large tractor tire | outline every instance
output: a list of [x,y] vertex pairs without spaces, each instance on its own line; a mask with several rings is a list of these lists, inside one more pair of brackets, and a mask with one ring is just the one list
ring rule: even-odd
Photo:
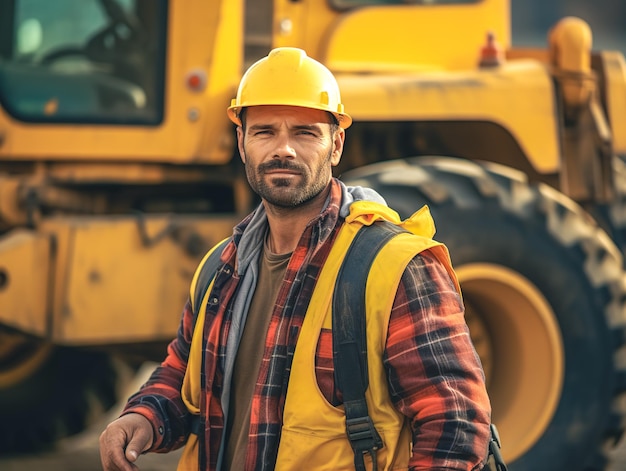
[[563,471],[604,470],[608,465],[608,453],[622,434],[626,412],[623,396],[626,364],[624,290],[621,254],[605,232],[576,204],[548,186],[529,184],[524,174],[501,166],[440,157],[423,157],[381,163],[348,172],[341,178],[348,184],[375,188],[404,219],[425,204],[429,206],[437,228],[436,238],[447,245],[462,287],[471,335],[484,367],[493,410],[492,418],[501,435],[503,455],[511,471]]
[[15,332],[2,330],[0,336],[0,455],[19,454],[49,449],[60,440],[83,431],[116,403],[118,390],[117,385],[118,372],[124,370],[115,367],[107,355],[74,349],[54,347],[37,339],[32,339]]

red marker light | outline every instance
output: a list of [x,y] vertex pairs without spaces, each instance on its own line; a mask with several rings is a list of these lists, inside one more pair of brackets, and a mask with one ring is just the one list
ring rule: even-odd
[[192,91],[197,92],[201,92],[205,88],[207,80],[206,79],[206,75],[203,71],[199,70],[195,70],[188,73],[186,77],[186,84],[188,88]]
[[504,61],[504,53],[502,47],[498,44],[496,40],[493,32],[487,32],[487,39],[485,45],[481,48],[479,65],[482,67],[487,67],[501,65]]

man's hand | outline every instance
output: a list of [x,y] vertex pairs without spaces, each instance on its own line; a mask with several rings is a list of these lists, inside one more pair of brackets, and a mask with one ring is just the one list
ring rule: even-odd
[[134,471],[139,469],[134,463],[142,452],[147,450],[152,446],[153,440],[153,432],[152,425],[143,415],[132,413],[125,415],[110,423],[100,436],[99,440],[101,461],[104,471]]

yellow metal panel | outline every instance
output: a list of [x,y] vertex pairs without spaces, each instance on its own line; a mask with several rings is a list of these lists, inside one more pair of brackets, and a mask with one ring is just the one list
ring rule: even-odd
[[[183,155],[193,156],[195,161],[209,161],[213,163],[224,163],[232,157],[234,144],[232,126],[226,117],[226,109],[235,94],[243,65],[243,0],[212,2],[204,0],[185,0],[185,2],[170,1],[170,37],[168,55],[171,60],[167,73],[168,93],[168,107],[171,111],[168,117],[174,121],[174,130]],[[187,74],[198,71],[206,74],[206,88],[201,92],[194,92],[185,85]]]
[[340,17],[346,13],[331,9],[327,0],[311,0],[295,2],[291,0],[274,0],[274,28],[273,47],[279,47],[288,46],[301,48],[307,51],[307,55],[321,61],[323,47],[328,38],[329,27]]
[[[197,126],[196,132],[200,135],[200,146],[199,159],[204,160],[217,161],[219,152],[221,163],[225,162],[231,158],[235,147],[234,128],[226,116],[226,109],[230,104],[231,99],[235,97],[237,89],[242,73],[243,66],[244,18],[242,0],[229,0],[221,2],[221,9],[216,26],[215,42],[210,53],[210,64],[208,68],[210,80],[207,89],[208,99],[203,102],[204,107],[202,111],[204,118]],[[206,46],[200,41],[197,46],[206,52]],[[212,2],[203,1],[213,7]],[[215,154],[210,156],[209,151]]]
[[337,75],[342,92],[342,98],[348,112],[356,122],[365,120],[380,121],[444,120],[488,121],[496,123],[511,133],[538,172],[543,173],[555,172],[558,168],[560,151],[559,144],[558,116],[555,107],[553,85],[551,77],[543,64],[531,60],[509,61],[498,68],[460,72],[425,72],[417,74],[379,76],[375,82],[366,75]]
[[386,65],[398,71],[404,64],[405,69],[418,68],[462,69],[475,67],[479,60],[480,51],[486,40],[488,32],[493,32],[497,41],[506,49],[510,43],[509,6],[506,0],[484,0],[476,3],[455,5],[449,4],[416,5],[363,8],[341,18],[326,34],[328,38],[325,50],[320,53],[323,61],[333,70],[353,70],[367,63],[378,63],[378,67]]
[[626,63],[621,52],[613,51],[607,51],[601,53],[603,59],[606,89],[607,104],[609,119],[613,133],[613,147],[615,153],[622,154],[626,154]]
[[350,10],[339,10],[331,8],[327,0],[311,0],[295,2],[291,0],[274,0],[274,28],[273,47],[290,46],[304,48],[309,55],[323,62],[334,71],[377,70],[403,71],[420,69],[473,67],[477,64],[480,49],[485,42],[488,30],[495,33],[497,41],[505,48],[510,45],[509,0],[483,0],[467,5],[429,5],[425,4],[368,6]]
[[142,239],[138,220],[130,217],[64,218],[49,220],[44,223],[47,231],[57,234],[60,246],[58,267],[64,269],[56,273],[57,284],[54,303],[53,341],[64,344],[100,344],[120,342],[164,340],[172,338],[176,332],[193,273],[203,253],[196,256],[189,255],[185,249],[186,235],[195,234],[202,236],[206,243],[204,248],[231,233],[234,221],[231,217],[209,218],[155,216],[145,219],[145,234],[151,242]]
[[25,332],[40,336],[46,336],[49,293],[50,239],[45,235],[25,230],[14,230],[0,237],[0,323],[15,327]]

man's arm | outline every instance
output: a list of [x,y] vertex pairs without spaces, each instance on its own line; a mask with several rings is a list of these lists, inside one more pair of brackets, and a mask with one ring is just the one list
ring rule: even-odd
[[413,452],[409,466],[411,470],[480,470],[487,453],[491,409],[485,386],[484,374],[471,340],[465,320],[462,302],[445,268],[428,250],[413,259],[403,274],[396,296],[390,319],[384,362],[387,368],[391,397],[397,409],[410,419],[413,433]]

